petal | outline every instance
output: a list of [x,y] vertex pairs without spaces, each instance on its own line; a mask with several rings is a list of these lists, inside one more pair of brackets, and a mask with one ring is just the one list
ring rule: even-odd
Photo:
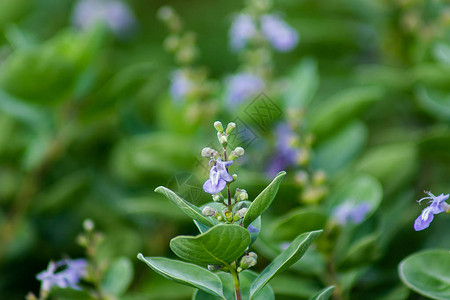
[[222,163],[225,165],[223,166],[228,167],[233,164],[234,161],[226,161]]
[[213,195],[218,193],[224,189],[226,185],[226,182],[220,178],[217,185],[213,185],[212,181],[209,179],[204,183],[203,188],[203,189],[205,192]]
[[220,178],[228,182],[230,182],[234,179],[233,178],[225,169],[224,171],[220,172]]
[[210,179],[209,179],[204,183],[203,188],[203,190],[207,193],[211,194],[215,194],[214,189],[214,188]]
[[422,217],[423,213],[417,218],[416,219],[414,224],[414,228],[416,231],[420,231],[429,227],[430,224],[434,217],[433,214],[429,214],[427,219],[426,217],[426,219]]

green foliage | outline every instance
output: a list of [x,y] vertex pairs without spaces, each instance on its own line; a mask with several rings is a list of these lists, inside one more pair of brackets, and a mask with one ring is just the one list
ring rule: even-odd
[[450,295],[450,279],[448,271],[450,267],[450,251],[446,250],[442,250],[432,249],[413,254],[404,259],[399,266],[399,274],[401,279],[408,287],[425,296],[434,299],[441,299],[439,300],[449,299]]
[[133,276],[134,272],[132,263],[128,258],[122,257],[117,259],[113,261],[107,270],[103,278],[102,285],[102,289],[107,293],[118,297],[124,294],[133,280]]

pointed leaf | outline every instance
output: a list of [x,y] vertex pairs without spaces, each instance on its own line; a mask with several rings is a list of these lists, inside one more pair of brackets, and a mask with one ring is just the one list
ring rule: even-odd
[[216,295],[223,298],[222,283],[219,277],[215,274],[204,268],[193,264],[161,257],[144,257],[140,252],[138,255],[138,259],[144,262],[157,273],[171,280],[190,286],[200,289],[210,294]]
[[280,183],[286,174],[287,173],[283,171],[279,173],[274,179],[256,198],[249,207],[247,212],[243,220],[243,226],[246,228],[259,216],[270,206],[276,195],[278,191]]
[[133,279],[133,266],[129,259],[125,257],[120,257],[113,262],[107,270],[105,274],[101,285],[103,290],[107,292],[112,295],[119,296],[123,294],[127,290]]
[[206,232],[197,236],[180,236],[176,237],[170,241],[170,247],[176,255],[185,260],[200,264],[222,264],[226,265],[240,257],[248,247],[251,241],[249,232],[244,228],[238,225],[232,224],[220,224],[213,227]]
[[435,250],[428,250],[413,254],[404,259],[399,266],[399,271],[400,277],[404,284],[418,293],[433,299],[450,299],[450,251],[434,249]]
[[167,188],[162,186],[160,186],[155,189],[155,192],[162,194],[165,196],[180,208],[186,215],[195,220],[201,223],[209,226],[213,226],[214,224],[209,218],[204,216],[201,212],[199,208],[188,202],[180,197],[174,192]]
[[276,275],[287,269],[301,258],[312,243],[322,232],[322,230],[317,230],[319,231],[314,231],[305,233],[300,235],[290,244],[288,248],[275,258],[272,263],[267,266],[259,275],[253,283],[251,287],[251,299],[253,299],[256,294]]
[[310,299],[312,300],[328,300],[332,293],[335,288],[335,286],[330,286],[322,290],[317,294]]

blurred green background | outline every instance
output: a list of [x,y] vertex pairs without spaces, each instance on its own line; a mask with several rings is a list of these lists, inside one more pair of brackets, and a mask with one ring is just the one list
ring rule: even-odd
[[[75,243],[85,218],[93,219],[105,238],[99,253],[106,260],[126,256],[135,264],[135,276],[127,297],[131,299],[189,299],[192,289],[177,286],[153,273],[135,259],[138,252],[153,256],[174,256],[168,247],[169,240],[177,234],[194,234],[195,226],[165,199],[152,191],[158,185],[168,185],[177,190],[192,186],[200,188],[208,172],[198,164],[201,149],[216,139],[212,121],[220,118],[224,124],[243,114],[226,108],[223,98],[223,79],[237,71],[241,59],[229,49],[228,32],[233,16],[244,7],[244,1],[150,1],[136,0],[127,2],[136,20],[128,33],[116,35],[100,24],[81,29],[73,25],[74,0],[0,0],[0,299],[22,299],[28,291],[36,292],[40,287],[35,275],[46,267],[49,260],[67,255],[74,258],[83,256],[83,249]],[[283,78],[296,90],[317,86],[303,120],[308,131],[315,135],[310,169],[326,171],[330,190],[340,178],[357,171],[372,175],[383,184],[383,200],[374,221],[382,232],[390,231],[382,248],[369,262],[372,266],[358,278],[350,298],[382,299],[378,292],[400,287],[396,266],[403,257],[419,249],[434,247],[450,248],[447,232],[449,217],[437,216],[428,232],[413,233],[412,225],[421,208],[415,203],[425,188],[439,194],[449,192],[450,160],[450,5],[445,1],[323,0],[309,1],[277,0],[272,9],[283,13],[287,22],[299,32],[301,43],[290,53],[274,53],[274,78]],[[163,45],[168,30],[156,17],[158,8],[169,4],[178,12],[186,28],[196,33],[199,55],[196,64],[207,68],[210,80],[216,82],[216,92],[203,107],[201,117],[191,118],[188,104],[180,108],[169,97],[170,75],[178,67]],[[274,126],[289,114],[283,85],[280,91],[266,93],[283,111],[280,117],[272,120],[267,133],[254,128],[259,138],[249,145],[238,172],[242,187],[247,189],[251,198],[268,183],[265,165],[274,150]],[[294,208],[307,205],[299,199],[302,189],[295,184],[294,173],[287,169],[288,175],[267,219],[283,214]],[[305,61],[313,62],[314,68],[297,78],[295,70]],[[208,201],[208,195],[201,193],[186,197],[199,205]],[[274,286],[277,296],[302,299],[302,295],[293,295]],[[401,289],[402,295],[384,299],[419,299]]]

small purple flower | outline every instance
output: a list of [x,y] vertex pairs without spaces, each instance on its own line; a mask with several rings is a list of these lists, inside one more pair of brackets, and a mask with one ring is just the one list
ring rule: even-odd
[[56,286],[61,288],[65,288],[69,287],[78,290],[82,289],[78,285],[80,279],[86,275],[86,271],[87,263],[85,259],[76,259],[74,260],[66,259],[56,262],[50,261],[47,269],[39,273],[36,277],[41,283],[41,291],[50,291],[53,286]]
[[256,75],[249,73],[239,73],[235,75],[228,78],[227,81],[226,97],[227,103],[231,106],[235,106],[248,99],[254,96],[263,91],[265,84],[262,78]]
[[98,23],[102,22],[115,34],[122,37],[132,30],[135,25],[135,19],[131,10],[127,4],[118,0],[79,0],[75,6],[72,18],[74,25],[82,29],[90,28]]
[[250,39],[251,40],[257,33],[257,29],[255,24],[251,16],[247,14],[238,14],[234,19],[229,33],[230,39],[230,45],[232,50],[236,51],[240,50],[244,48]]
[[291,27],[283,20],[279,16],[275,15],[265,15],[261,17],[261,29],[263,34],[266,38],[276,50],[283,52],[289,51],[293,49],[298,43],[299,38],[296,30]]
[[293,165],[296,161],[298,156],[299,150],[292,145],[296,135],[295,133],[289,125],[285,123],[279,123],[276,129],[276,147],[275,156],[273,157],[268,170],[268,176],[272,177],[282,170],[286,169],[286,167]]
[[178,70],[172,73],[170,91],[171,96],[175,101],[180,102],[185,99],[187,95],[191,92],[194,86],[193,82],[189,79],[185,72],[182,71],[182,70]]
[[425,197],[417,201],[420,203],[421,201],[426,199],[429,200],[430,205],[422,211],[421,215],[415,220],[414,227],[415,231],[420,231],[428,228],[433,219],[435,214],[438,214],[445,211],[450,211],[450,205],[445,202],[449,197],[449,194],[442,194],[436,197],[430,192],[426,192],[430,197]]
[[335,219],[338,224],[343,225],[350,223],[358,224],[362,222],[371,208],[370,204],[366,202],[358,203],[360,204],[352,203],[351,200],[343,203],[336,207],[332,214],[333,218]]
[[222,162],[220,158],[216,160],[215,159],[213,167],[210,169],[209,179],[204,183],[203,188],[205,192],[213,195],[218,193],[222,191],[225,187],[227,182],[231,182],[234,178],[228,173],[226,168],[231,165],[234,161],[228,161]]

